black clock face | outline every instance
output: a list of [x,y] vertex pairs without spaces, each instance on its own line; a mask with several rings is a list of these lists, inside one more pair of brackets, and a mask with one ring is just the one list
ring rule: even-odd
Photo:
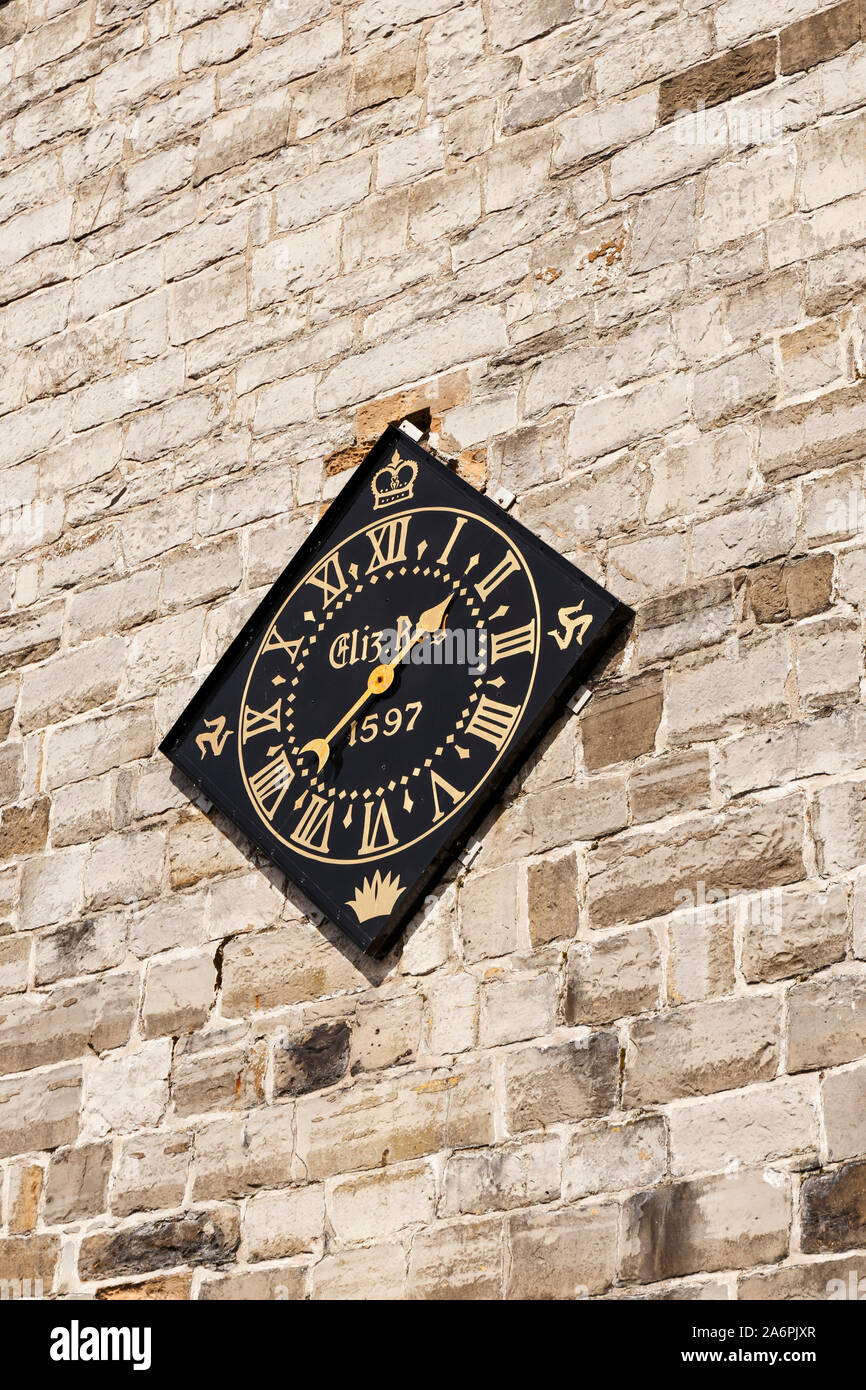
[[381,439],[209,677],[161,747],[358,944],[378,955],[471,830],[577,682],[629,615],[627,609],[393,427]]
[[[253,806],[271,833],[302,855],[323,862],[359,864],[389,858],[426,837],[456,815],[462,802],[482,785],[510,745],[531,692],[538,661],[539,608],[531,571],[517,546],[496,525],[466,510],[429,507],[398,511],[346,537],[308,570],[282,605],[260,643],[243,693],[238,751],[245,784]],[[419,620],[432,611],[433,619],[425,628]]]

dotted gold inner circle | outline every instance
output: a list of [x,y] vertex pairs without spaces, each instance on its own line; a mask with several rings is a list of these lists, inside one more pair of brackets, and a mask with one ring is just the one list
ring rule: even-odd
[[[502,759],[522,721],[536,678],[540,641],[536,643],[531,672],[518,715],[513,724],[511,734],[477,781],[451,810],[410,840],[400,842],[389,850],[378,850],[367,855],[356,855],[346,858],[314,852],[283,835],[263,813],[250,788],[244,761],[241,740],[237,741],[240,772],[251,803],[261,821],[275,838],[299,855],[320,862],[344,865],[359,864],[384,860],[418,843],[466,807]],[[430,506],[414,508],[395,513],[391,520],[431,513],[444,513],[476,523],[500,538],[516,557],[527,580],[533,604],[537,633],[541,632],[540,613],[537,592],[531,571],[520,549],[504,530],[476,513],[459,508]],[[381,525],[381,518],[377,517],[343,538],[326,553],[318,557],[315,563],[297,583],[268,624],[249,672],[241,701],[241,712],[246,706],[250,687],[269,634],[280,622],[282,615],[308,581],[311,574],[319,570],[328,560],[362,535]],[[325,611],[317,627],[320,632],[342,604],[339,599],[332,609]],[[380,671],[389,670],[391,679],[381,689],[386,690],[395,676],[392,668],[378,666],[367,680],[375,678]],[[318,778],[301,780],[300,786],[306,789],[311,786],[321,791]],[[455,591],[465,595],[467,580],[452,580]],[[316,641],[315,632],[306,640],[309,647]],[[292,692],[286,699],[290,709],[295,696]],[[291,788],[285,798],[290,806]],[[290,737],[290,746],[294,748],[295,739]],[[358,592],[364,586],[359,583],[355,587]],[[354,595],[348,593],[346,602]],[[398,778],[399,769],[393,773]]]
[[392,667],[385,665],[380,665],[373,670],[368,679],[368,687],[372,693],[382,693],[390,687],[394,679],[394,671]]

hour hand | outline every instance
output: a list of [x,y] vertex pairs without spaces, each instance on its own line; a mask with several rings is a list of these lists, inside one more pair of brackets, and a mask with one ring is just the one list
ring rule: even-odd
[[315,752],[317,759],[317,771],[321,772],[330,755],[330,746],[334,738],[359,711],[370,698],[387,690],[394,680],[394,672],[391,666],[379,665],[370,672],[365,690],[351,707],[333,727],[325,738],[312,738],[300,750],[301,754],[310,751]]
[[357,713],[370,698],[384,693],[393,683],[396,668],[410,649],[426,635],[432,635],[442,627],[446,611],[454,596],[450,593],[441,603],[424,611],[420,616],[416,625],[415,635],[390,663],[377,665],[369,674],[366,688],[348,711],[334,726],[325,738],[312,738],[300,749],[300,753],[315,752],[317,759],[317,771],[321,772],[330,756],[330,746],[334,738]]
[[300,754],[310,751],[316,752],[317,758],[317,771],[321,771],[328,759],[330,752],[329,742],[320,738],[313,738],[300,748]]

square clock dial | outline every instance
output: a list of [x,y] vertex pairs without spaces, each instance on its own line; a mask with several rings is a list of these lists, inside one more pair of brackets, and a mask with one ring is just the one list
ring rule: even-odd
[[352,941],[374,956],[382,955],[588,671],[631,615],[631,611],[401,431],[389,427],[283,572],[168,734],[160,748]]

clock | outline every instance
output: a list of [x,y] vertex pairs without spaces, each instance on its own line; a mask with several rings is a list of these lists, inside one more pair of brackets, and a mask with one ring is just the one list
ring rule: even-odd
[[161,743],[161,750],[355,943],[372,955],[381,956],[488,810],[527,754],[629,617],[631,611],[401,430],[389,426],[309,536]]

